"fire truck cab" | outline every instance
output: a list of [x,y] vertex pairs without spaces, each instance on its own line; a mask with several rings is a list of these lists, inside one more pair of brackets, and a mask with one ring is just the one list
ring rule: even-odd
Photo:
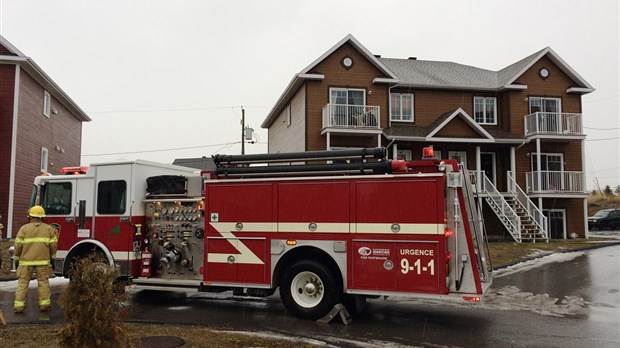
[[421,161],[386,160],[384,148],[233,156],[214,155],[215,170],[196,174],[193,169],[142,161],[98,164],[92,165],[85,174],[36,177],[32,204],[39,203],[46,209],[49,222],[60,224],[58,256],[54,263],[57,274],[67,275],[75,259],[94,253],[104,256],[140,289],[220,292],[232,290],[235,295],[270,296],[279,288],[282,301],[287,311],[301,318],[320,319],[341,302],[363,302],[367,297],[394,296],[478,302],[492,283],[483,248],[486,242],[481,214],[467,172],[452,160],[437,160],[427,149]]

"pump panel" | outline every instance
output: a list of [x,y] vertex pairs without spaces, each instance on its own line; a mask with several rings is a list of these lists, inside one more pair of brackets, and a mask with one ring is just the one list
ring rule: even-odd
[[151,253],[150,269],[145,272],[153,278],[178,279],[202,279],[200,271],[204,264],[204,216],[202,208],[204,206],[202,200],[178,200],[162,199],[146,203],[146,233],[144,241],[146,251]]

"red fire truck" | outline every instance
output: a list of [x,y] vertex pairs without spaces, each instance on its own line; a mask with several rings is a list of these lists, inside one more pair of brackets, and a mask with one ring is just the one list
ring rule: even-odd
[[367,297],[390,296],[478,301],[492,283],[482,250],[486,242],[481,217],[467,173],[452,160],[439,160],[432,157],[432,147],[420,161],[387,160],[385,148],[228,156],[213,155],[214,170],[199,172],[188,168],[142,161],[94,164],[87,168],[70,168],[65,172],[76,175],[42,176],[35,178],[32,204],[40,204],[47,210],[48,222],[60,225],[59,250],[54,263],[56,273],[67,276],[74,260],[94,253],[104,257],[140,289],[220,292],[232,290],[235,295],[270,296],[278,289],[286,310],[300,318],[322,318],[341,302],[364,301]]

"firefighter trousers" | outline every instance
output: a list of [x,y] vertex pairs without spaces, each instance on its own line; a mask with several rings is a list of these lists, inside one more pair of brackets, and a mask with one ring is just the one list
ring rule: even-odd
[[16,271],[18,278],[18,285],[16,290],[14,306],[15,310],[25,309],[27,294],[30,280],[33,272],[36,272],[36,276],[38,284],[38,291],[39,307],[42,309],[48,309],[51,305],[51,292],[49,282],[49,278],[53,269],[49,265],[39,266],[24,266],[20,265]]

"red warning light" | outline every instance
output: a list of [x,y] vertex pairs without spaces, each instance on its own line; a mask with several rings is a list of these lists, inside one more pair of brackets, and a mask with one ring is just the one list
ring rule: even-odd
[[427,146],[429,147],[424,147],[422,153],[422,159],[427,159],[434,158],[434,151],[432,146]]

